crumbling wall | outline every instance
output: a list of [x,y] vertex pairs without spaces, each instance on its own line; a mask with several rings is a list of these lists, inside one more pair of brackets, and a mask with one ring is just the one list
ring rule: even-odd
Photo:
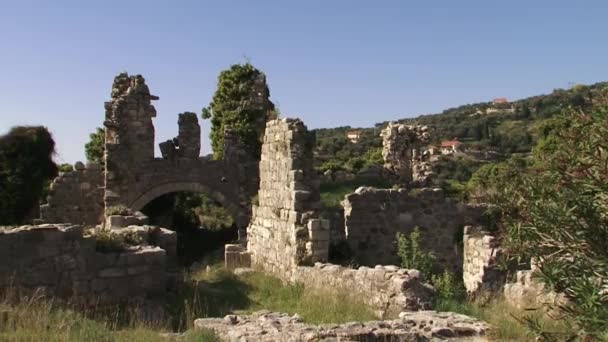
[[478,223],[482,213],[480,208],[461,204],[450,198],[446,198],[442,190],[426,188],[416,190],[411,193],[404,189],[379,189],[363,187],[345,197],[343,203],[345,215],[346,239],[355,258],[361,265],[372,266],[379,264],[398,265],[399,260],[396,254],[395,238],[397,231],[408,235],[418,226],[422,234],[421,243],[424,249],[434,254],[438,263],[450,270],[457,271],[462,268],[462,250],[460,239],[463,227],[468,224]]
[[[115,304],[147,298],[160,298],[166,293],[168,282],[166,271],[167,261],[167,252],[159,247],[147,246],[121,251],[98,252],[96,238],[89,236],[84,236],[82,227],[78,225],[58,224],[46,224],[34,226],[24,226],[16,229],[0,230],[0,290],[10,288],[21,290],[43,290],[47,295],[87,304]],[[164,231],[162,240],[169,244],[175,237],[173,232]]]
[[463,241],[464,250],[463,253],[463,281],[468,294],[473,295],[483,291],[496,291],[501,288],[505,280],[505,273],[500,270],[498,266],[498,259],[501,253],[497,238],[484,230],[478,226],[468,226],[464,228]]
[[312,267],[304,266],[298,267],[293,274],[292,280],[323,291],[336,291],[351,295],[356,299],[374,309],[378,317],[394,317],[402,311],[412,311],[430,309],[436,291],[429,285],[424,283],[419,271],[402,269],[395,266],[384,266],[378,265],[374,268],[362,267],[356,269],[330,264],[317,263]]
[[384,161],[384,168],[387,173],[395,178],[397,182],[403,185],[409,185],[412,183],[422,185],[426,185],[430,176],[428,168],[423,162],[422,148],[428,144],[430,139],[430,134],[427,126],[411,125],[400,124],[390,122],[380,135],[383,140],[383,148],[382,153]]
[[319,181],[313,168],[312,151],[314,140],[303,123],[296,119],[279,119],[267,122],[259,167],[260,183],[257,198],[258,203],[253,205],[251,222],[247,230],[247,249],[251,256],[251,261],[253,265],[284,278],[288,278],[298,265],[310,265],[318,261],[326,261],[329,244],[329,229],[327,221],[318,219],[316,211],[319,207]]
[[47,198],[47,203],[40,207],[40,217],[43,222],[52,223],[68,223],[93,226],[102,221],[104,211],[103,198],[104,191],[103,186],[103,172],[100,166],[94,163],[89,163],[85,166],[82,162],[77,162],[74,166],[74,171],[62,173],[54,179],[50,186]]
[[137,183],[137,173],[144,163],[154,159],[154,129],[152,118],[156,116],[156,111],[151,101],[159,98],[150,94],[149,87],[145,83],[145,79],[140,75],[130,76],[126,73],[122,73],[114,78],[111,94],[111,101],[105,103],[105,162],[106,166],[105,189],[105,208],[121,204],[121,195],[129,193],[129,184]]

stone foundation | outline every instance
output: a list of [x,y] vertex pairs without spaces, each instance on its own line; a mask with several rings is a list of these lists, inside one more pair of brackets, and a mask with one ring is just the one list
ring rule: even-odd
[[208,329],[213,331],[224,341],[256,342],[295,341],[304,342],[311,341],[366,341],[370,342],[447,340],[454,341],[489,341],[485,336],[490,327],[486,324],[473,318],[458,314],[429,311],[410,313],[403,313],[398,320],[387,321],[353,322],[342,324],[329,324],[317,326],[303,323],[298,315],[290,316],[283,313],[274,313],[266,311],[261,311],[249,316],[229,315],[224,318],[214,318],[198,319],[194,321],[195,329]]
[[498,245],[497,239],[477,226],[467,226],[464,230],[463,243],[464,247],[463,270],[463,276],[464,284],[468,294],[472,295],[484,291],[498,291],[504,283],[505,279],[505,272],[499,271],[497,263],[501,251]]
[[[97,241],[93,236],[83,235],[82,226],[65,224],[46,224],[35,226],[25,226],[14,229],[0,231],[0,289],[11,289],[27,292],[37,290],[54,297],[91,305],[112,305],[124,302],[142,301],[146,299],[161,298],[166,293],[168,284],[167,269],[167,251],[157,246],[141,246],[128,248],[122,251],[102,252],[97,251]],[[166,248],[174,248],[167,244]]]
[[372,266],[378,264],[399,264],[395,243],[397,231],[409,235],[417,226],[420,230],[422,247],[435,255],[437,263],[449,270],[458,271],[462,269],[462,248],[459,241],[464,225],[478,222],[482,212],[480,208],[457,203],[452,199],[446,197],[441,189],[418,189],[411,193],[406,190],[379,189],[362,187],[345,197],[343,202],[345,218],[346,239],[355,259],[361,265]]

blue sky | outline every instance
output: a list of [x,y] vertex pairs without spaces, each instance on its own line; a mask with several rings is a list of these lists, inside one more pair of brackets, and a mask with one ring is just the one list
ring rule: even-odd
[[[103,102],[108,100],[113,76],[122,71],[144,75],[152,93],[161,97],[155,104],[158,112],[155,122],[157,143],[177,135],[177,114],[184,111],[197,112],[211,100],[218,73],[232,64],[249,60],[267,74],[272,99],[285,117],[301,117],[310,128],[342,126],[371,126],[376,122],[437,112],[449,107],[501,97],[513,99],[543,93],[575,83],[591,83],[608,79],[608,24],[608,1],[452,1],[359,1],[355,0],[261,1],[54,1],[0,0],[0,134],[17,124],[40,124],[48,127],[57,139],[58,162],[72,162],[84,159],[84,144],[95,127],[101,126],[104,114]],[[203,154],[209,154],[208,121],[203,124]]]

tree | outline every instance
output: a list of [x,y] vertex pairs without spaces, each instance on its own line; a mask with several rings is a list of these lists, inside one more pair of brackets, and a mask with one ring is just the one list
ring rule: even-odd
[[[573,323],[578,334],[583,340],[597,340],[608,338],[608,100],[587,113],[572,110],[555,119],[548,127],[552,128],[534,150],[534,162],[527,171],[514,175],[497,186],[502,192],[492,200],[492,206],[500,208],[503,238],[508,255],[517,260],[533,258],[540,269],[536,275],[549,289],[566,296],[567,301],[559,303],[545,303],[549,308],[560,313],[561,318]],[[530,318],[527,325],[538,333],[553,340],[563,337],[545,332]]]
[[103,165],[103,159],[105,148],[105,129],[97,127],[96,132],[90,134],[90,140],[85,145],[85,151],[86,157],[89,162],[93,162]]
[[57,166],[52,160],[55,150],[55,143],[50,133],[45,127],[37,126],[13,127],[8,134],[0,137],[0,225],[17,224],[23,222],[41,197],[45,184],[57,174]]
[[224,132],[226,128],[230,127],[242,144],[257,157],[260,153],[261,141],[266,122],[276,117],[274,104],[269,99],[269,90],[266,83],[266,78],[264,74],[250,64],[234,64],[228,69],[221,72],[219,76],[217,89],[209,106],[202,109],[202,119],[211,119],[211,128],[210,137],[214,158],[222,159],[224,150]]

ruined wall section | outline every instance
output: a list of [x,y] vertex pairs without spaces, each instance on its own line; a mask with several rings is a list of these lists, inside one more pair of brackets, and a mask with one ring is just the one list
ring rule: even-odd
[[41,205],[40,210],[40,217],[41,221],[49,223],[69,223],[89,226],[93,226],[102,221],[104,210],[103,195],[104,197],[103,180],[103,172],[100,166],[94,163],[89,163],[85,166],[82,162],[77,162],[74,166],[74,171],[62,173],[54,179],[50,186],[46,204]]
[[151,94],[142,75],[130,76],[126,73],[120,73],[114,80],[111,93],[111,101],[104,104],[106,111],[104,125],[106,129],[105,139],[105,157],[106,173],[105,186],[106,190],[105,197],[105,208],[120,204],[120,197],[129,192],[129,185],[137,182],[137,174],[142,164],[154,159],[154,128],[152,120],[156,115],[156,110],[150,101],[159,99]]
[[[156,246],[141,246],[121,251],[100,251],[93,236],[84,234],[84,229],[80,225],[58,224],[45,224],[0,230],[0,257],[3,261],[0,265],[0,290],[11,288],[24,291],[42,290],[45,295],[69,300],[74,303],[97,305],[113,305],[125,302],[142,301],[149,299],[163,299],[171,280],[167,273],[167,251]],[[166,247],[175,248],[175,233],[158,228]]]
[[384,161],[384,170],[399,183],[403,185],[428,185],[430,174],[430,169],[423,160],[422,149],[430,142],[430,134],[427,126],[409,125],[393,123],[389,123],[385,129],[380,134],[383,140],[383,148],[382,153]]
[[316,211],[319,207],[319,181],[312,165],[314,138],[299,119],[279,119],[267,122],[259,167],[260,181],[257,199],[258,203],[253,205],[251,222],[247,230],[247,249],[253,265],[284,278],[289,278],[295,268],[299,265],[310,265],[318,261],[326,261],[329,244],[329,227],[327,221],[318,219]]
[[411,193],[404,189],[378,189],[362,187],[345,197],[343,204],[345,212],[346,239],[355,258],[361,265],[372,266],[379,264],[390,265],[399,265],[399,259],[396,254],[395,238],[397,232],[409,234],[418,226],[420,230],[422,247],[435,255],[437,262],[449,270],[457,271],[462,269],[462,247],[459,240],[465,225],[479,223],[483,210],[478,207],[461,204],[450,198],[446,198],[442,190],[429,188],[417,189]]
[[498,259],[501,253],[497,238],[484,230],[478,226],[468,226],[464,228],[463,243],[464,248],[463,255],[463,281],[468,294],[471,295],[486,291],[496,291],[500,289],[505,281],[505,273],[499,270],[498,263]]

